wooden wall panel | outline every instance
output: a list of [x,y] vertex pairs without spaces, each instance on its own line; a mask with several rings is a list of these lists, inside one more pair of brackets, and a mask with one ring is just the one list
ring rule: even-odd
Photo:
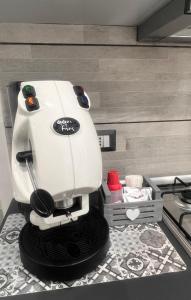
[[0,43],[4,43],[25,44],[53,44],[60,45],[58,44],[68,45],[72,44],[89,45],[135,45],[140,46],[138,45],[170,46],[183,47],[181,46],[190,47],[189,43],[181,43],[177,44],[164,42],[137,42],[137,32],[136,27],[116,26],[83,25],[44,24],[4,23],[0,23]]
[[92,102],[92,115],[95,123],[141,122],[152,121],[185,120],[191,120],[191,64],[189,64],[191,56],[191,49],[183,48],[146,47],[102,46],[75,46],[70,45],[66,46],[34,45],[0,45],[0,79],[2,86],[12,81],[54,79],[69,80],[75,84],[79,84],[85,87],[91,98]]
[[104,176],[106,176],[108,169],[115,168],[119,170],[122,175],[131,174],[143,174],[151,176],[156,176],[190,174],[191,170],[191,122],[161,122],[157,123],[127,124],[105,125],[97,125],[97,129],[116,129],[117,133],[117,150],[114,152],[107,152],[103,153]]
[[120,44],[127,45],[136,44],[136,27],[111,26],[71,25],[45,24],[40,24],[4,23],[0,23],[0,43],[26,43],[31,44],[35,43],[52,44]]
[[[190,173],[191,167],[191,66],[190,62],[191,56],[191,48],[181,47],[154,47],[150,45],[138,45],[135,39],[135,28],[108,26],[78,26],[17,24],[21,30],[16,30],[13,24],[0,24],[0,85],[4,87],[11,81],[40,80],[48,79],[69,80],[76,84],[84,86],[90,96],[92,105],[91,114],[98,129],[117,129],[117,152],[103,153],[104,177],[110,168],[117,168],[124,174],[140,173],[150,175],[165,175]],[[12,126],[5,88],[3,108],[4,119],[10,150]],[[34,43],[44,43],[48,45],[38,45]],[[8,44],[1,44],[3,41]]]

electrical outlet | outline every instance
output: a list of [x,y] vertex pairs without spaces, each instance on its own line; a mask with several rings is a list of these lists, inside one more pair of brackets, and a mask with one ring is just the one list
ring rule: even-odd
[[111,151],[115,151],[116,149],[116,130],[97,130],[98,139],[100,147],[102,152]]
[[98,136],[99,144],[101,148],[106,148],[110,146],[110,136],[108,135],[104,135],[102,136]]

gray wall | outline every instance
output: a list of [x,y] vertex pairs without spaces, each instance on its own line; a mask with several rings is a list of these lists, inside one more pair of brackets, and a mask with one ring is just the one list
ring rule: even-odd
[[[92,117],[98,129],[117,129],[117,152],[103,153],[104,175],[109,168],[118,168],[122,174],[140,173],[150,175],[184,174],[191,173],[191,52],[190,48],[137,44],[136,39],[136,33],[134,28],[98,26],[84,26],[4,24],[0,24],[0,41],[7,44],[0,44],[0,82],[3,87],[11,80],[57,79],[70,80],[75,84],[79,84],[85,87],[92,101]],[[10,145],[11,125],[9,112],[4,104],[4,116],[8,139]]]
[[26,0],[1,0],[0,18],[0,22],[22,22],[31,23],[29,22],[38,23],[49,23],[56,24],[54,23],[69,24],[90,24],[113,25],[121,25],[130,26],[140,24],[143,20],[147,18],[164,5],[172,0],[123,0],[80,0]]

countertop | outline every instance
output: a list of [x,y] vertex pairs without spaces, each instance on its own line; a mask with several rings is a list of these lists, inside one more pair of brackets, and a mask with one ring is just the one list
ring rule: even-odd
[[[189,300],[191,293],[191,260],[183,249],[162,221],[159,225],[165,233],[170,241],[173,245],[186,264],[187,266],[187,270],[179,273],[170,273],[161,275],[146,277],[138,279],[130,279],[126,280],[88,286],[88,285],[81,287],[70,288],[32,294],[26,294],[8,297],[3,297],[0,299],[10,299],[43,300],[59,299],[72,300],[89,299],[94,300],[94,299],[129,300],[175,300],[181,299],[182,300]],[[1,225],[0,230],[1,230],[5,221],[9,214],[19,212],[16,201],[13,200]]]

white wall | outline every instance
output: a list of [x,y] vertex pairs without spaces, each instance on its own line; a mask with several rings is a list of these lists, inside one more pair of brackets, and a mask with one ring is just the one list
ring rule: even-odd
[[5,135],[5,131],[2,114],[2,104],[1,106],[2,100],[2,96],[0,92],[0,207],[3,211],[3,215],[5,214],[8,208],[12,198],[12,189],[11,176],[9,159],[8,154],[7,143]]

